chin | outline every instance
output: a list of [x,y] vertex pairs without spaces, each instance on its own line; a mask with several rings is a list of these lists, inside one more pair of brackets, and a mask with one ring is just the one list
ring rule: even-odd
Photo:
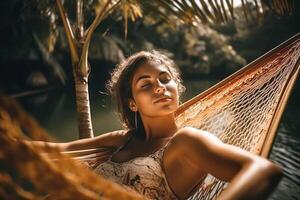
[[154,112],[158,114],[159,112],[159,115],[167,115],[172,114],[176,111],[178,107],[172,107],[174,106],[170,107],[165,107],[158,110],[156,111],[158,112]]

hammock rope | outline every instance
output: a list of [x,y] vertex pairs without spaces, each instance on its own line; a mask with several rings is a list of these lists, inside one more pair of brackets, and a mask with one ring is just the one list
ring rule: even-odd
[[[299,73],[300,43],[300,34],[298,34],[273,49],[222,81],[207,90],[181,105],[176,112],[176,122],[179,127],[190,126],[204,130],[212,133],[219,137],[223,142],[234,145],[261,156],[268,157],[275,138],[275,135],[288,98]],[[200,199],[215,199],[222,191],[226,187],[226,183],[219,180],[209,175],[199,189],[189,200]],[[87,161],[98,158],[96,152],[103,151],[103,149],[93,149],[89,150],[73,152],[73,156],[80,155],[80,159]]]
[[[181,106],[177,113],[177,123],[179,127],[188,126],[192,126],[213,133],[220,138],[223,142],[237,146],[256,154],[266,157],[269,155],[281,117],[289,95],[298,75],[299,71],[300,43],[300,34],[297,35],[272,50],[229,77]],[[226,186],[226,183],[220,181],[213,177],[209,176],[199,190],[190,199],[215,199]]]

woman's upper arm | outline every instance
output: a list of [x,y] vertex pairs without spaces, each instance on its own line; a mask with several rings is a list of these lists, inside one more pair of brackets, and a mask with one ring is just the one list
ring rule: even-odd
[[265,162],[266,160],[262,158],[244,150],[234,146],[225,144],[212,134],[197,129],[191,128],[182,128],[176,136],[177,141],[185,147],[189,146],[191,148],[182,148],[183,153],[185,158],[195,163],[199,166],[199,170],[211,174],[219,179],[228,181],[242,168],[254,161],[259,161]]
[[81,139],[69,142],[63,143],[62,144],[60,149],[63,151],[83,150],[84,149],[102,148],[113,147],[117,147],[123,144],[125,140],[129,137],[128,131],[126,130],[119,130],[111,132],[110,132],[97,136],[93,138]]

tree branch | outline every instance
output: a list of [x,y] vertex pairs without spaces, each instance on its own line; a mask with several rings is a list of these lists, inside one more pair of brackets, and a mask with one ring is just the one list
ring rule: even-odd
[[77,26],[76,29],[76,34],[79,41],[80,43],[82,39],[83,41],[84,33],[84,24],[83,7],[83,1],[81,0],[77,0],[76,17]]
[[71,56],[71,58],[73,66],[77,64],[79,62],[79,58],[76,46],[76,40],[75,38],[72,30],[67,16],[66,17],[66,13],[62,5],[61,0],[56,0],[56,3],[59,9],[59,12],[62,19],[63,24],[65,29],[68,42],[70,50]]
[[88,54],[89,46],[93,33],[97,27],[101,22],[109,13],[115,9],[117,5],[122,1],[119,0],[118,2],[108,9],[107,9],[111,3],[113,1],[111,0],[107,0],[106,4],[104,5],[88,29],[85,35],[84,42],[82,50],[82,53],[80,58],[79,65],[81,73],[83,76],[87,76],[89,72],[88,63]]

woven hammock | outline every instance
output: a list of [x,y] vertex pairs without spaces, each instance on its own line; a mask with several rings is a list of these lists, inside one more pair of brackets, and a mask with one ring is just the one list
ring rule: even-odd
[[[237,146],[246,150],[264,157],[268,157],[274,140],[277,128],[289,95],[296,80],[299,72],[300,54],[300,35],[299,33],[278,46],[232,75],[190,100],[181,105],[176,112],[176,121],[179,127],[190,126],[204,130],[214,134],[226,143]],[[209,175],[196,193],[188,199],[215,199],[222,191],[226,187],[226,183],[219,180]],[[86,150],[69,152],[74,158],[85,161],[91,161],[96,158],[103,149],[88,149]]]

